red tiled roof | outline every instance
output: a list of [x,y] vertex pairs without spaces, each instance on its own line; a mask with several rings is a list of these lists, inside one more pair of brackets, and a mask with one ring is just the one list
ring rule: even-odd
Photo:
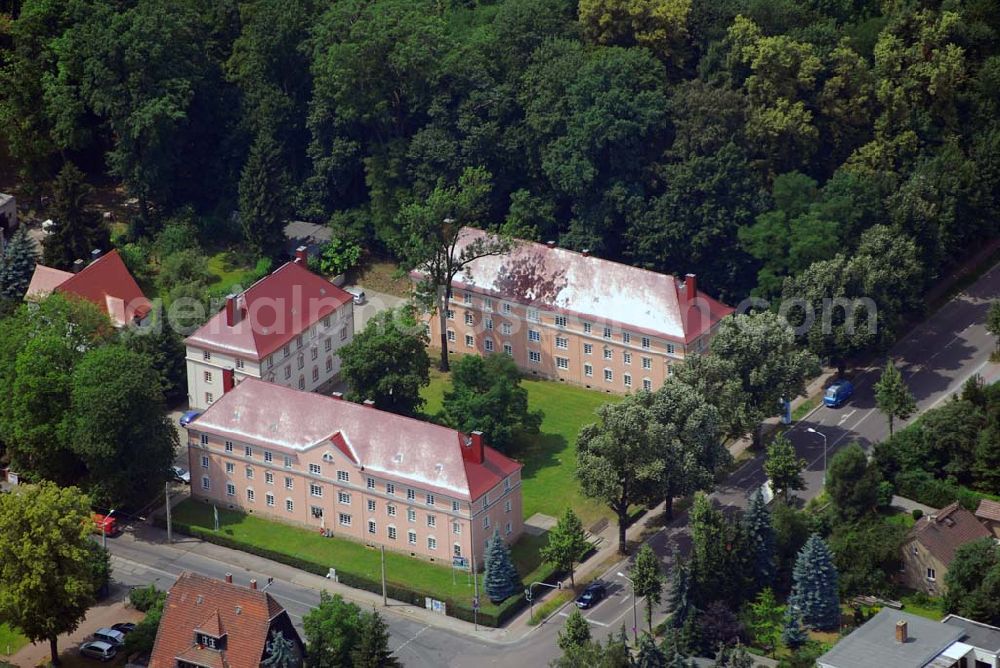
[[[537,305],[561,312],[574,314],[632,329],[637,332],[688,342],[695,340],[735,310],[698,290],[694,302],[687,297],[685,282],[672,276],[540,243],[520,241],[509,254],[476,259],[454,279],[453,286],[458,289],[467,288],[508,301]],[[454,252],[459,253],[470,244],[487,236],[487,232],[466,226],[462,231]]]
[[226,324],[226,310],[222,310],[186,339],[187,344],[231,354],[238,354],[259,361],[282,347],[316,322],[346,304],[353,304],[350,294],[295,262],[288,262],[241,293],[237,298],[241,314],[235,325],[231,327]]
[[[264,653],[272,620],[284,610],[268,593],[185,571],[178,579],[168,593],[150,661],[149,668],[176,668],[178,657],[206,668],[248,668],[258,666]],[[207,626],[217,625],[226,633],[225,650],[217,651],[198,647],[195,642],[195,629],[211,632]]]
[[521,464],[486,446],[482,465],[463,459],[464,435],[453,429],[379,410],[373,407],[297,390],[248,377],[212,404],[190,427],[194,431],[211,433],[262,446],[284,448],[291,451],[305,451],[318,447],[338,450],[356,464],[393,480],[419,484],[423,489],[458,498],[475,500],[520,468]]
[[982,499],[975,513],[976,517],[989,520],[1000,522],[1000,502],[987,499]]
[[976,518],[973,514],[955,502],[938,511],[924,516],[910,530],[910,536],[915,539],[946,566],[950,564],[958,548],[965,544],[981,538],[990,537],[991,533]]
[[47,296],[51,292],[77,296],[93,303],[107,312],[112,321],[118,326],[124,326],[146,316],[151,309],[151,305],[128,270],[117,251],[113,250],[84,267],[77,275],[41,265],[37,265],[27,292],[29,296],[36,298]]

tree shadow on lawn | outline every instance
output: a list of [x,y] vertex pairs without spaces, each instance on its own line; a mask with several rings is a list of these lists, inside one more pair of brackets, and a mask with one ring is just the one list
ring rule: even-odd
[[[565,437],[560,434],[554,433],[522,434],[518,435],[509,455],[519,461],[522,465],[522,479],[534,478],[540,470],[562,465],[567,463],[559,456],[569,450],[569,444]],[[575,461],[568,463],[575,468]]]

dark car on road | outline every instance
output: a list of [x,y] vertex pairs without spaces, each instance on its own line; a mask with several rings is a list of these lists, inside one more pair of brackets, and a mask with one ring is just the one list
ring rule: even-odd
[[606,594],[606,586],[602,583],[596,582],[587,586],[583,592],[576,600],[576,604],[578,608],[585,609],[591,608],[603,599]]

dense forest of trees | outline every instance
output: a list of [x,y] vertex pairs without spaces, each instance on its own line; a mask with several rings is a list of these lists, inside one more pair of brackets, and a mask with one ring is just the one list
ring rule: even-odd
[[[894,310],[914,308],[913,297],[981,240],[998,232],[1000,201],[1000,1],[992,0],[210,0],[1,0],[0,26],[0,134],[28,197],[45,193],[68,161],[92,175],[106,171],[140,201],[131,235],[149,235],[181,209],[224,218],[242,202],[263,222],[284,215],[330,223],[343,235],[382,253],[399,247],[397,212],[473,167],[485,169],[492,181],[484,227],[510,221],[543,239],[669,273],[695,272],[707,290],[733,303],[750,294],[814,299],[869,293],[895,269],[904,271],[906,295],[885,295]],[[815,351],[831,358],[873,343],[808,339]],[[267,234],[243,224],[252,246],[260,247]]]

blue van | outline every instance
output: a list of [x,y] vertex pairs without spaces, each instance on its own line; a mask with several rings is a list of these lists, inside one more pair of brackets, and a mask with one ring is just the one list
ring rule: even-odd
[[853,395],[854,389],[853,385],[850,381],[844,380],[839,380],[830,385],[827,389],[824,395],[823,400],[824,405],[831,408],[836,408],[843,404]]

